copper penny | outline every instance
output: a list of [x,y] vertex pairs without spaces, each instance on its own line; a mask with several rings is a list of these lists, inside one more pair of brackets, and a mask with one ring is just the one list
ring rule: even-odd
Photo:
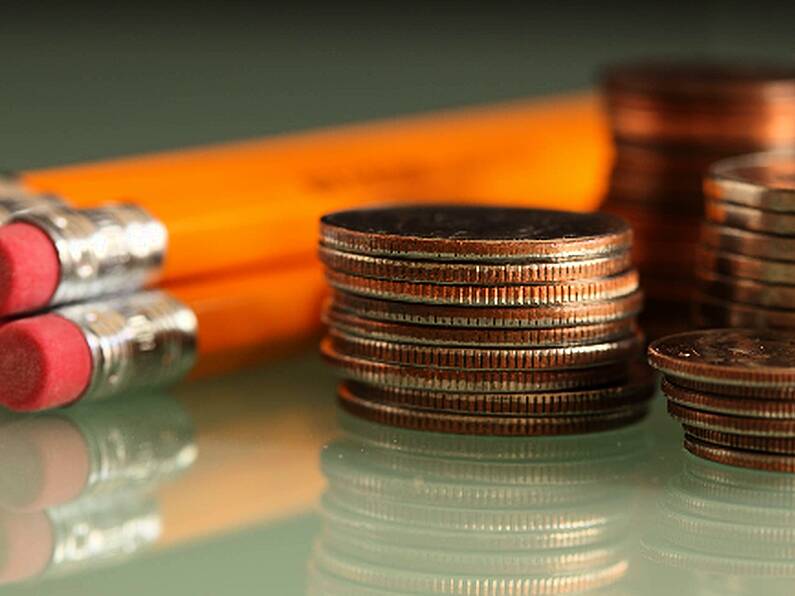
[[783,284],[795,286],[795,262],[791,262],[751,257],[740,254],[715,250],[707,248],[703,248],[698,251],[697,262],[697,267],[702,270],[723,276],[728,276],[753,280],[767,284]]
[[518,329],[472,328],[446,327],[398,323],[363,318],[338,308],[332,303],[324,312],[324,322],[328,325],[348,333],[368,338],[395,342],[420,343],[431,345],[544,347],[576,345],[606,341],[628,336],[637,332],[637,324],[633,318],[628,318],[590,325],[579,325],[564,327]]
[[638,289],[638,276],[635,270],[605,278],[568,282],[525,285],[495,286],[473,286],[443,285],[381,280],[353,276],[335,271],[326,270],[326,278],[331,286],[341,291],[388,300],[444,305],[471,306],[520,307],[543,306],[608,300],[628,295]]
[[322,246],[319,250],[320,259],[329,269],[353,276],[404,282],[479,286],[494,285],[514,285],[581,280],[611,276],[628,270],[632,263],[629,250],[598,258],[550,262],[520,263],[506,263],[502,264],[428,261],[374,257],[339,251]]
[[713,393],[702,392],[679,386],[665,378],[661,385],[662,392],[673,402],[679,405],[704,411],[732,415],[763,418],[795,418],[795,401],[779,399],[744,398]]
[[326,338],[321,343],[321,351],[326,359],[347,378],[380,386],[438,391],[487,393],[498,392],[525,392],[576,389],[605,385],[625,379],[627,375],[627,366],[623,364],[567,370],[462,370],[416,367],[376,362],[341,354],[334,349],[330,339]]
[[774,387],[795,385],[795,335],[771,330],[735,329],[714,329],[677,334],[657,340],[650,345],[648,352],[650,365],[677,379],[681,378],[727,385],[744,385],[749,387]]
[[683,427],[686,434],[707,443],[733,449],[790,455],[795,456],[795,439],[791,438],[769,437],[722,432],[703,428],[684,425]]
[[698,285],[701,293],[725,301],[736,302],[774,309],[788,309],[795,306],[795,286],[790,286],[778,284],[768,284],[748,279],[723,276],[703,270],[697,272],[699,279]]
[[795,456],[778,455],[754,452],[717,446],[707,443],[696,438],[685,435],[684,442],[685,449],[697,456],[720,463],[734,466],[776,472],[795,472]]
[[795,213],[795,153],[790,151],[753,154],[721,160],[713,165],[705,182],[705,192],[710,198],[768,211]]
[[795,236],[795,213],[786,213],[767,211],[735,204],[724,201],[706,200],[705,205],[705,213],[707,220],[717,224],[757,232],[787,236]]
[[741,105],[748,105],[748,101],[780,99],[795,101],[795,68],[789,63],[755,63],[741,64],[715,61],[645,60],[613,65],[602,72],[603,85],[607,92],[613,94],[630,94],[673,102],[736,101]]
[[332,329],[328,335],[332,350],[350,357],[378,362],[418,367],[477,370],[567,369],[595,366],[636,359],[643,344],[643,338],[639,334],[606,342],[562,347],[518,348],[494,348],[480,347],[474,348],[401,343],[376,340],[348,334],[340,330]]
[[574,258],[594,258],[626,250],[631,244],[632,232],[625,222],[612,216],[596,213],[579,213],[508,207],[437,205],[422,205],[348,210],[325,215],[321,220],[321,244],[337,250],[375,256],[460,261],[566,260]]
[[747,151],[757,147],[788,146],[795,137],[795,80],[791,65],[744,65],[712,63],[657,62],[617,65],[604,73],[603,82],[612,129],[617,138],[640,143],[679,144],[712,147],[730,147]]
[[701,235],[702,240],[706,245],[716,249],[755,258],[783,261],[791,263],[795,262],[795,238],[791,238],[755,232],[707,223],[702,226]]
[[497,394],[448,393],[416,390],[383,388],[352,382],[344,383],[343,390],[363,399],[386,404],[425,410],[478,414],[543,416],[548,415],[572,415],[614,411],[646,401],[653,395],[654,389],[650,375],[638,372],[636,377],[616,384],[590,389],[550,392]]
[[721,414],[703,411],[678,405],[672,401],[668,401],[668,411],[670,415],[684,425],[696,427],[719,432],[761,437],[775,437],[790,438],[795,437],[795,419],[767,419]]
[[786,330],[791,329],[795,330],[795,310],[769,309],[757,306],[732,302],[719,299],[700,293],[694,297],[693,306],[694,318],[699,325],[710,327],[719,327],[766,328]]
[[462,434],[517,436],[575,434],[608,430],[630,424],[639,420],[645,416],[647,411],[646,405],[640,405],[609,413],[562,417],[542,416],[538,417],[518,416],[487,416],[456,414],[419,410],[374,402],[359,398],[348,392],[342,387],[339,394],[341,406],[351,413],[375,422],[409,429]]
[[363,317],[378,320],[433,326],[476,328],[535,328],[566,327],[585,324],[595,324],[619,320],[634,316],[641,310],[642,294],[637,292],[612,300],[578,304],[574,303],[526,308],[461,307],[399,302],[369,298],[339,291],[332,291],[332,298],[335,306]]

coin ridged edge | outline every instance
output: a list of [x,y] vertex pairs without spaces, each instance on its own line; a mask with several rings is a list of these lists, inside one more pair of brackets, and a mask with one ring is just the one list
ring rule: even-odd
[[629,295],[638,289],[638,274],[635,269],[614,276],[590,280],[581,280],[574,282],[524,285],[488,286],[466,285],[462,286],[429,284],[397,281],[379,280],[354,276],[326,269],[327,282],[334,288],[347,292],[385,300],[426,303],[436,305],[528,307],[602,301]]
[[455,306],[451,307],[414,303],[404,303],[359,296],[345,292],[333,291],[332,295],[336,305],[367,318],[433,326],[457,326],[471,328],[525,328],[564,327],[618,320],[634,316],[640,312],[644,296],[640,291],[612,300],[582,304],[573,303],[561,305],[526,308],[499,308]]
[[603,365],[633,359],[639,354],[643,341],[642,336],[637,335],[608,342],[575,346],[544,348],[505,348],[441,347],[383,341],[359,337],[331,327],[328,336],[335,351],[351,357],[391,364],[433,368],[483,370],[559,370]]

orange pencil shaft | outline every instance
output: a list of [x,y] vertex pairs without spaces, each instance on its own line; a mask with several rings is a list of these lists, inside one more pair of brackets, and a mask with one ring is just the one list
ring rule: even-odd
[[461,110],[247,142],[169,152],[23,173],[23,182],[34,190],[54,192],[80,208],[121,201],[134,201],[165,222],[171,240],[164,273],[166,281],[256,263],[280,262],[286,259],[307,258],[314,252],[316,219],[325,211],[383,200],[461,199],[587,209],[597,205],[609,162],[610,145],[597,100],[591,95],[529,101]]
[[192,309],[198,320],[199,364],[194,374],[198,376],[235,369],[256,359],[264,349],[289,342],[293,343],[313,337],[320,324],[320,312],[326,291],[321,268],[318,264],[310,263],[295,267],[271,268],[234,276],[200,280],[164,288]]

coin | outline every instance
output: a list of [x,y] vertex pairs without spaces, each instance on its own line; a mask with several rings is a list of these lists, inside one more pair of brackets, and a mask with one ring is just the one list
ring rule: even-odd
[[476,348],[436,346],[390,342],[365,338],[348,334],[332,328],[328,335],[332,351],[355,358],[386,363],[418,367],[478,370],[500,370],[559,369],[579,368],[602,365],[634,359],[639,353],[644,339],[639,334],[607,342],[574,346],[541,348]]
[[716,327],[764,328],[777,329],[795,329],[795,311],[776,309],[767,309],[762,307],[731,302],[721,300],[702,294],[697,294],[693,300],[694,316],[697,323],[703,326]]
[[716,249],[750,257],[783,261],[791,263],[795,262],[795,238],[791,238],[755,232],[707,223],[702,226],[701,238],[705,244]]
[[346,378],[380,386],[438,391],[486,393],[497,392],[524,392],[574,389],[604,385],[627,378],[627,365],[618,364],[578,369],[556,370],[462,370],[416,367],[382,363],[348,356],[335,351],[329,338],[321,342],[321,352],[328,362],[342,372]]
[[741,467],[777,472],[795,472],[795,457],[754,452],[711,445],[696,438],[685,435],[684,442],[685,449],[697,456],[720,463]]
[[706,218],[713,223],[757,232],[787,236],[795,236],[795,213],[784,213],[767,211],[730,203],[724,201],[706,200],[705,205]]
[[524,263],[505,263],[501,264],[483,263],[424,261],[401,259],[393,259],[348,253],[321,246],[319,252],[321,261],[330,269],[353,276],[403,282],[463,285],[515,285],[551,282],[573,281],[611,276],[628,270],[631,266],[631,256],[628,251],[618,252],[604,257],[563,261]]
[[789,400],[779,399],[741,398],[713,393],[706,393],[678,386],[669,379],[664,378],[661,385],[662,392],[673,402],[679,405],[705,411],[732,415],[765,418],[795,418],[795,402]]
[[539,347],[576,345],[606,341],[628,336],[637,332],[637,325],[633,317],[589,325],[578,325],[567,327],[512,329],[444,327],[386,322],[363,318],[343,310],[332,303],[325,309],[323,317],[326,324],[347,333],[369,338],[395,342],[420,343],[431,345],[486,346],[514,346]]
[[795,286],[788,286],[780,284],[768,284],[752,280],[719,275],[700,269],[698,285],[702,294],[723,300],[748,304],[774,309],[787,309],[795,305]]
[[647,61],[612,67],[603,74],[603,83],[614,135],[619,139],[640,143],[677,144],[730,147],[747,151],[756,147],[785,146],[795,137],[795,77],[791,65],[742,65],[715,63],[653,62]]
[[700,269],[720,275],[741,278],[745,278],[769,284],[786,284],[795,286],[795,262],[789,262],[767,259],[762,259],[729,252],[717,251],[707,248],[703,248],[698,251],[697,263]]
[[719,161],[712,166],[704,186],[706,195],[713,199],[769,211],[789,213],[795,213],[795,153],[789,151],[762,153],[735,157]]
[[795,437],[795,419],[773,419],[755,418],[744,416],[729,415],[703,411],[681,406],[669,400],[667,405],[669,414],[684,425],[697,427],[709,430],[748,436],[769,437]]
[[602,431],[626,425],[641,419],[646,415],[647,409],[646,405],[640,405],[609,413],[562,417],[544,416],[487,416],[455,414],[408,408],[374,402],[359,398],[345,391],[343,386],[339,394],[340,402],[343,408],[355,415],[361,416],[375,422],[411,429],[464,434],[521,436],[571,434]]
[[375,256],[461,261],[556,260],[576,258],[594,258],[626,250],[630,246],[632,234],[626,223],[612,216],[596,213],[578,213],[505,207],[438,205],[422,205],[350,210],[329,214],[321,219],[321,244],[337,250]]
[[566,327],[584,324],[595,324],[619,320],[634,316],[640,311],[643,296],[639,291],[611,300],[586,303],[570,303],[558,305],[522,308],[457,307],[379,300],[339,291],[332,291],[332,298],[335,306],[363,317],[372,319],[432,326],[451,326],[469,328],[535,328]]
[[638,289],[638,273],[633,270],[610,277],[575,282],[523,285],[497,286],[476,286],[442,285],[370,279],[327,270],[326,277],[331,286],[341,291],[388,300],[444,305],[473,306],[542,306],[607,300],[628,295]]
[[795,439],[783,437],[774,437],[739,434],[724,432],[692,426],[685,424],[684,429],[685,433],[692,437],[711,444],[733,449],[790,455],[795,456]]
[[502,415],[526,415],[533,416],[586,414],[617,410],[646,401],[654,394],[650,376],[644,372],[637,372],[632,379],[608,386],[569,391],[520,393],[471,394],[383,388],[352,382],[344,383],[340,390],[368,401],[417,409],[451,412]]
[[795,335],[769,330],[729,329],[715,329],[677,334],[663,338],[652,343],[648,351],[650,365],[673,377],[729,385],[744,385],[750,387],[777,387],[783,385],[795,385]]

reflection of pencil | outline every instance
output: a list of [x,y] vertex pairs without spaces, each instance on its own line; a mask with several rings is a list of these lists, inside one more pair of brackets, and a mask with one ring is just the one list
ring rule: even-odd
[[84,399],[108,398],[133,389],[162,385],[179,379],[193,367],[197,354],[206,367],[218,366],[213,360],[223,356],[231,368],[240,359],[270,343],[306,338],[318,324],[323,292],[320,272],[314,264],[297,269],[267,270],[243,276],[202,281],[171,288],[166,291],[145,291],[131,296],[65,307],[50,313],[11,322],[0,328],[0,402],[17,411],[49,409]]
[[[24,487],[14,486],[21,478],[0,465],[0,501],[29,509],[48,506],[48,510],[0,514],[0,584],[90,566],[117,554],[127,556],[150,546],[165,547],[256,523],[280,519],[309,510],[323,486],[317,463],[318,451],[331,434],[334,402],[323,393],[325,369],[316,371],[289,371],[286,378],[255,382],[263,396],[251,395],[252,378],[244,376],[190,386],[175,399],[161,395],[141,396],[127,402],[111,402],[28,418],[13,419],[3,427],[3,435],[25,444],[32,452],[26,460],[30,465]],[[83,551],[62,548],[65,540],[90,527],[94,546]],[[55,551],[79,556],[54,558]],[[281,394],[281,385],[289,386],[294,393]],[[151,424],[141,445],[141,429]],[[116,449],[95,449],[95,445],[113,445]],[[90,474],[89,470],[102,470],[102,477]],[[69,452],[57,453],[64,444],[69,446]],[[287,453],[291,464],[283,465]]]
[[[0,269],[9,270],[8,278],[16,281],[0,293],[0,313],[10,314],[137,288],[158,279],[172,280],[254,264],[313,258],[316,219],[326,211],[376,200],[437,199],[512,201],[541,206],[566,204],[573,209],[593,207],[599,194],[609,147],[593,97],[557,99],[479,109],[256,142],[169,153],[22,174],[20,182],[31,190],[55,193],[74,206],[93,207],[117,200],[131,204],[82,213],[41,211],[22,215],[21,221],[0,232]],[[36,259],[13,258],[25,246]],[[37,287],[37,293],[24,295],[25,287]]]

